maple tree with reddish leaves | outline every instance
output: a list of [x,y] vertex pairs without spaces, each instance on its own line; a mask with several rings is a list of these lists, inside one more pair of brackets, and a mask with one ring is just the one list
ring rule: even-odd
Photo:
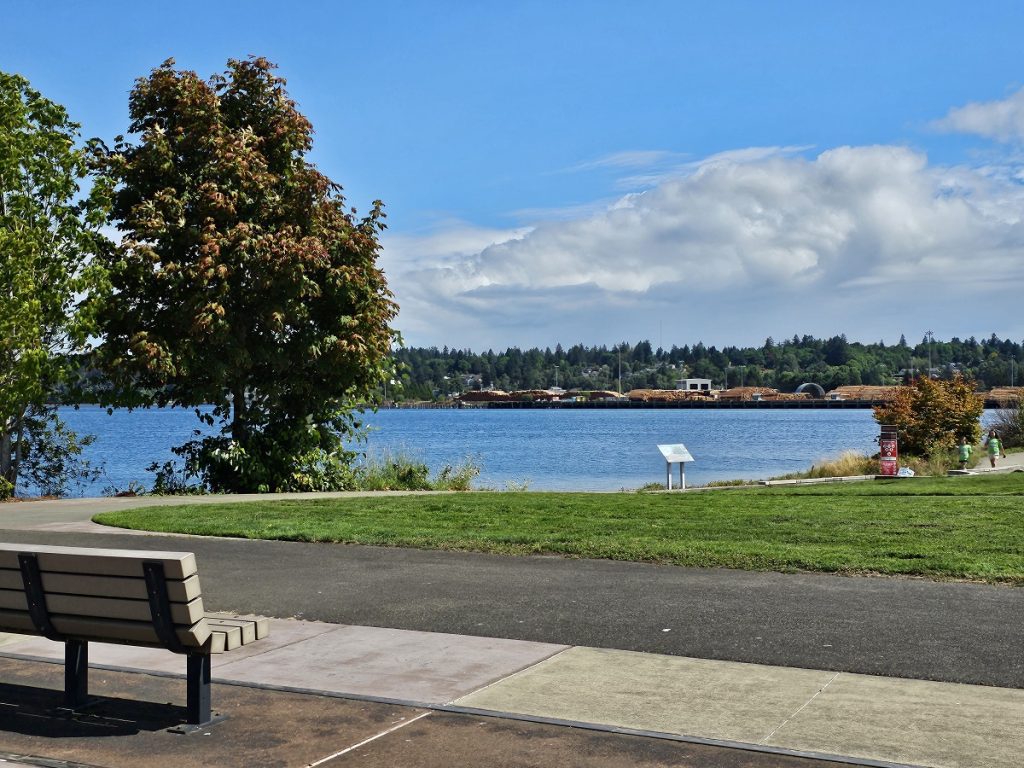
[[353,404],[373,400],[375,389],[392,371],[390,356],[397,308],[377,260],[385,216],[379,200],[362,219],[347,207],[339,186],[308,162],[313,130],[266,59],[230,60],[226,71],[207,80],[168,61],[137,82],[130,96],[130,141],[119,136],[112,147],[94,146],[94,158],[101,176],[93,193],[104,200],[123,239],[103,256],[110,286],[94,307],[104,338],[97,355],[115,388],[109,402],[197,407],[197,415],[221,431],[174,449],[211,489],[233,491],[330,489],[344,487],[351,456],[341,444],[359,426]]
[[971,444],[976,444],[980,437],[980,419],[984,410],[984,396],[975,392],[975,383],[957,374],[951,379],[945,380],[918,377],[907,386],[894,388],[892,400],[874,408],[874,418],[879,424],[896,426],[900,451],[916,456],[930,456],[942,451],[952,450],[963,437]]

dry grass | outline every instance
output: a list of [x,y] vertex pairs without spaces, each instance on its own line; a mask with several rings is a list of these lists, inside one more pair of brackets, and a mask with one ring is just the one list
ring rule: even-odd
[[770,478],[774,480],[785,479],[798,479],[844,477],[878,474],[878,463],[876,459],[854,451],[844,451],[835,457],[821,460],[812,466],[810,470]]

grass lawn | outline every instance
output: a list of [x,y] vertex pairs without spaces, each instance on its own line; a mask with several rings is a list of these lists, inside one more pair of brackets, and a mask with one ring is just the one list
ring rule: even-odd
[[129,528],[203,535],[462,550],[510,554],[542,554],[762,570],[899,574],[944,579],[965,579],[1024,584],[1024,473],[995,476],[902,480],[690,493],[551,493],[481,492],[341,499],[210,504],[155,507],[98,514],[97,522]]

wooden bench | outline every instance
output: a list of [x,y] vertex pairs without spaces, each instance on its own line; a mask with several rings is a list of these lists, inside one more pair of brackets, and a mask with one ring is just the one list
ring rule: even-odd
[[195,556],[191,553],[9,544],[0,544],[0,631],[43,636],[65,644],[65,705],[74,710],[86,704],[88,696],[88,643],[92,641],[164,648],[186,656],[187,682],[186,725],[178,730],[189,731],[213,722],[210,694],[211,655],[226,652],[266,636],[269,626],[265,619],[248,620],[204,611]]

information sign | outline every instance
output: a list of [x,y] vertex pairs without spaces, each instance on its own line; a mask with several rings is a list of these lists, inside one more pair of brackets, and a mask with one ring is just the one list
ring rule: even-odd
[[686,447],[682,444],[657,445],[666,461],[666,486],[668,490],[672,490],[672,466],[675,462],[679,464],[679,485],[680,489],[685,490],[685,462],[695,461]]
[[686,462],[695,461],[687,448],[682,444],[673,444],[671,445],[659,445],[657,446],[665,458],[668,463]]
[[885,476],[897,476],[899,470],[898,451],[898,444],[896,428],[891,426],[882,426],[879,441],[880,450],[879,453],[879,465],[880,475]]

